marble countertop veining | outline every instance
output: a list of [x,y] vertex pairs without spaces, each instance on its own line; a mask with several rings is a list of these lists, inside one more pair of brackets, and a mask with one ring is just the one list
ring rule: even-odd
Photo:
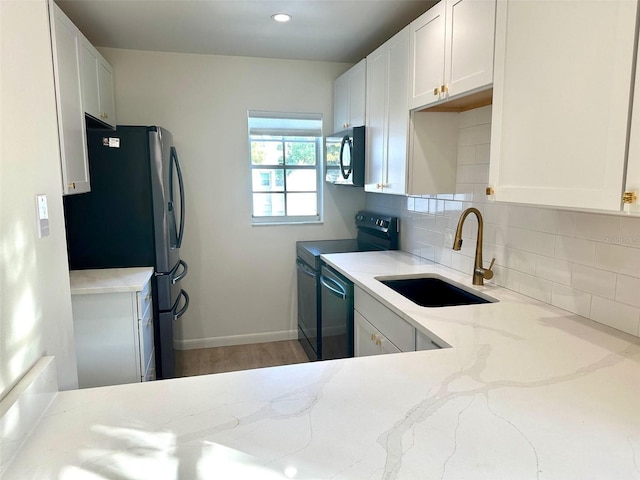
[[118,268],[75,270],[70,270],[70,286],[72,295],[131,292],[141,290],[152,276],[154,271],[153,267],[131,267],[129,268]]
[[78,478],[161,479],[419,479],[640,479],[640,339],[488,283],[479,289],[498,299],[499,303],[434,309],[418,307],[376,281],[376,276],[437,273],[470,286],[471,278],[400,252],[329,254],[324,259],[413,325],[447,343],[452,348],[322,362],[58,393],[3,479],[52,479],[69,480]]

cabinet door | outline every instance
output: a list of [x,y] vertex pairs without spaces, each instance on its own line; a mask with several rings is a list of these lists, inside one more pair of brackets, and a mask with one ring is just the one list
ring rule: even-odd
[[[640,215],[640,71],[636,70],[633,105],[632,112],[632,118],[630,130],[629,147],[626,175],[626,185],[625,192],[630,192],[635,193],[636,197],[635,202],[624,204],[624,210],[629,213],[636,215]],[[640,50],[639,48],[637,62],[640,62]]]
[[50,7],[51,34],[54,63],[54,74],[56,90],[56,98],[63,185],[63,194],[76,194],[90,191],[88,160],[85,141],[86,135],[81,89],[80,70],[80,53],[79,32],[73,24],[52,1]]
[[85,37],[80,34],[81,44],[82,97],[84,112],[99,121],[110,126],[115,127],[115,107],[113,89],[113,75],[111,67],[97,50],[89,42]]
[[366,97],[366,59],[364,59],[349,70],[349,127],[361,126],[365,125]]
[[365,191],[380,192],[385,179],[382,175],[386,168],[387,152],[387,126],[386,122],[387,86],[389,68],[388,63],[388,47],[384,44],[367,57],[366,106],[366,146]]
[[136,306],[135,295],[129,292],[71,296],[74,324],[74,332],[79,382],[81,388],[139,382],[142,374],[140,367],[140,350],[138,340]]
[[81,55],[80,59],[82,86],[82,100],[84,112],[95,118],[100,118],[99,88],[97,64],[98,65],[97,51],[95,49],[83,35],[81,35]]
[[408,95],[409,59],[409,28],[406,27],[388,42],[388,59],[387,106],[387,164],[383,192],[385,193],[402,195],[406,193],[407,183],[408,140],[409,118]]
[[491,84],[493,80],[493,70],[495,19],[496,0],[446,0],[446,11],[445,63],[444,67],[446,90],[444,94],[447,97],[485,87]]
[[411,86],[409,104],[410,108],[415,108],[431,104],[442,99],[441,88],[444,84],[445,26],[445,1],[443,0],[410,24],[410,37],[412,57],[411,59],[412,71],[410,82]]
[[354,314],[355,330],[355,356],[358,357],[384,354],[391,353],[400,353],[401,351],[374,327],[359,313],[355,310]]
[[495,200],[554,206],[614,210],[620,210],[633,59],[636,12],[636,3],[625,0],[614,1],[582,0],[578,2],[548,2],[499,0],[496,21],[496,43],[490,176]]
[[115,107],[113,84],[113,71],[111,67],[102,56],[98,56],[98,73],[99,95],[100,110],[102,115],[101,118],[103,122],[115,128],[116,124]]
[[334,81],[334,126],[333,131],[338,132],[344,130],[348,122],[349,112],[349,75],[347,71]]

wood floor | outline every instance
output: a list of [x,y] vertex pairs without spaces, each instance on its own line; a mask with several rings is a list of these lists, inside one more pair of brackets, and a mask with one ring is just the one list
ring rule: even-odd
[[265,367],[292,364],[310,361],[297,340],[273,342],[189,350],[176,350],[176,376],[191,376],[242,370]]

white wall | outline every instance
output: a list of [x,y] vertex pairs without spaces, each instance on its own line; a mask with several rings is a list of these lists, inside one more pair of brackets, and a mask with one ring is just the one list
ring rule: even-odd
[[477,227],[474,215],[469,216],[463,231],[464,244],[460,253],[452,250],[453,238],[459,217],[464,209],[474,205],[482,212],[484,219],[484,257],[486,266],[494,255],[496,259],[494,283],[640,337],[640,218],[609,214],[586,213],[489,202],[484,193],[488,183],[489,149],[491,130],[491,106],[460,113],[460,121],[456,192],[437,196],[405,197],[374,194],[367,194],[367,208],[386,211],[402,217],[401,238],[402,249],[472,275]]
[[345,64],[236,57],[159,53],[105,48],[100,50],[114,68],[117,119],[119,124],[159,124],[172,131],[185,176],[187,199],[186,233],[181,256],[189,263],[189,274],[183,283],[191,298],[190,310],[175,326],[174,338],[177,349],[290,338],[296,336],[295,240],[354,237],[353,216],[366,202],[362,189],[327,186],[324,205],[325,219],[324,225],[288,226],[251,226],[250,179],[247,131],[247,109],[323,113],[325,133],[331,133],[332,116],[333,80],[350,66]]
[[[46,4],[44,0],[1,0],[0,5],[0,399],[43,354],[56,355],[60,388],[77,388],[77,378],[64,224],[53,76]],[[50,236],[40,239],[37,234],[35,194],[47,194],[50,222]]]

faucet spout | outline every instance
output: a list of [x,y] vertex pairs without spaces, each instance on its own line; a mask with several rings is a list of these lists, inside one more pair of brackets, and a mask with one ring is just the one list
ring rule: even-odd
[[485,269],[483,266],[483,252],[482,248],[483,244],[483,218],[480,211],[477,208],[471,207],[464,210],[458,222],[453,245],[453,250],[460,251],[462,244],[462,229],[467,216],[472,213],[477,217],[478,225],[473,273],[473,285],[484,285],[484,279],[491,279],[493,276],[493,272],[491,269],[495,261],[494,257],[489,268]]

